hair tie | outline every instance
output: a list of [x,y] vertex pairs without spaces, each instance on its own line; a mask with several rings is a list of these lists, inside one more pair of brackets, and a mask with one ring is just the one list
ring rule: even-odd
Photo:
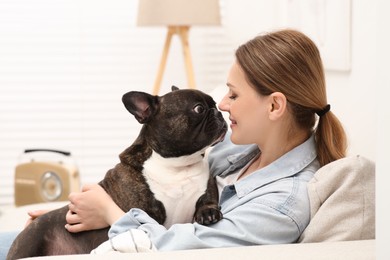
[[329,112],[331,107],[330,104],[327,104],[323,109],[316,112],[316,114],[320,117],[321,117],[327,113],[328,112]]

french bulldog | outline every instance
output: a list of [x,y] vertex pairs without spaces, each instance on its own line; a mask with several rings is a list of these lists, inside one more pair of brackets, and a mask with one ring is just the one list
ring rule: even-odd
[[[172,91],[162,96],[155,96],[142,92],[132,91],[123,95],[122,100],[127,110],[143,125],[138,136],[131,146],[124,150],[119,156],[120,162],[106,173],[105,177],[99,183],[125,213],[132,208],[141,208],[159,223],[167,227],[175,223],[186,223],[195,221],[201,224],[208,225],[219,221],[222,217],[218,204],[218,192],[214,178],[209,175],[208,163],[205,157],[206,149],[223,140],[227,130],[227,126],[212,97],[198,90],[188,89],[179,89],[173,86]],[[65,215],[68,211],[68,205],[38,217],[17,236],[13,243],[7,256],[8,260],[35,256],[77,254],[89,253],[95,248],[108,239],[108,228],[76,233],[70,233],[64,227],[66,223]]]

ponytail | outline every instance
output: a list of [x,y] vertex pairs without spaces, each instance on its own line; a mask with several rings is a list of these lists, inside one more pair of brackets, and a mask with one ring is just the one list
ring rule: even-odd
[[321,167],[331,162],[342,158],[346,156],[347,142],[346,135],[341,123],[335,115],[330,111],[319,117],[317,128],[315,130],[315,135],[317,150],[317,154]]

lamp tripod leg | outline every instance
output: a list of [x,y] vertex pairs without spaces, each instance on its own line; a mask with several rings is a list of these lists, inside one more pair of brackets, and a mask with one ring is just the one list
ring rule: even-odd
[[169,27],[167,33],[163,51],[159,67],[156,79],[155,80],[153,91],[153,95],[157,95],[159,92],[162,80],[163,75],[166,65],[167,59],[171,41],[173,34],[175,34],[175,29],[171,27]]
[[179,33],[182,44],[183,50],[184,60],[186,68],[187,77],[188,83],[189,88],[193,88],[192,89],[196,88],[195,85],[194,71],[193,68],[192,61],[189,44],[189,36],[188,38],[189,32],[189,26],[182,26],[184,27],[180,27]]

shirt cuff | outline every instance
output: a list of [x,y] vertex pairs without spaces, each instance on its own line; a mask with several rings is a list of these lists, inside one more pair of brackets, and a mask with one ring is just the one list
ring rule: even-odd
[[120,253],[130,253],[151,252],[156,251],[156,249],[145,232],[141,230],[135,229],[131,229],[126,232],[122,233],[103,243],[95,249],[91,251],[91,254],[95,254]]
[[145,212],[142,210],[137,208],[133,208],[112,225],[108,233],[108,235],[110,239],[114,237],[131,229],[135,229],[139,228],[142,224],[150,223],[151,224],[159,224]]

